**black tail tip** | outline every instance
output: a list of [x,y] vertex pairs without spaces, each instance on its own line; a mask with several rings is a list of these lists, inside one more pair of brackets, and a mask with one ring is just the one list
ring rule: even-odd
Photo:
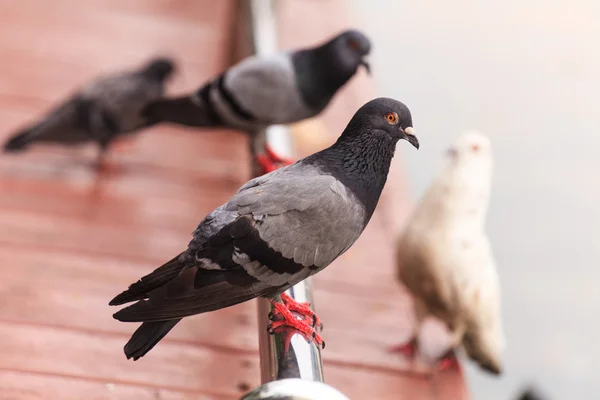
[[127,301],[123,301],[123,293],[121,293],[113,298],[109,303],[109,306],[116,306],[124,304]]
[[19,152],[25,150],[30,143],[28,139],[28,132],[22,132],[15,135],[6,141],[3,146],[3,152]]
[[498,376],[502,375],[503,371],[501,366],[488,363],[481,363],[480,366],[483,370],[493,375]]
[[133,359],[131,360],[136,361],[140,359],[143,355],[137,355],[129,353],[128,352],[127,347],[124,347],[124,353],[127,359],[128,360]]
[[132,296],[129,290],[129,289],[124,291],[116,296],[109,302],[109,306],[117,306],[125,304],[136,300],[140,300],[140,296]]
[[122,313],[123,309],[114,313],[113,316],[114,319],[119,321],[122,322],[129,322],[131,321],[127,321],[122,318]]

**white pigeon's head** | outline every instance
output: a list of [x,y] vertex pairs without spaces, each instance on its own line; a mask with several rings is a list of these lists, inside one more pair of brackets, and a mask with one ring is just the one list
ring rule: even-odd
[[482,159],[487,159],[491,158],[492,147],[489,138],[480,132],[471,130],[465,132],[460,135],[452,147],[448,151],[450,158],[458,162]]
[[487,136],[476,131],[466,131],[459,136],[452,147],[448,150],[449,162],[444,178],[463,191],[468,189],[484,193],[488,193],[491,181],[493,165],[492,148],[491,142]]

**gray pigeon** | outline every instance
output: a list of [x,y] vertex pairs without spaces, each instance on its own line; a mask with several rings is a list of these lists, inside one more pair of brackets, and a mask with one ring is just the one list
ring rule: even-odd
[[141,128],[151,125],[142,118],[140,112],[149,102],[162,97],[166,80],[172,75],[175,65],[171,59],[155,58],[138,70],[117,73],[102,77],[89,83],[63,103],[51,111],[36,124],[20,131],[10,138],[4,145],[4,152],[15,152],[24,150],[33,143],[51,143],[65,145],[75,145],[96,141],[100,147],[99,162],[112,140],[121,135],[133,132]]
[[[367,103],[357,111],[336,143],[330,147],[285,167],[249,181],[227,202],[208,215],[197,228],[186,250],[150,274],[142,278],[112,300],[109,305],[119,305],[133,301],[137,302],[115,313],[113,318],[125,322],[144,322],[125,346],[126,357],[137,359],[144,355],[184,317],[225,308],[260,296],[270,298],[276,309],[269,329],[270,333],[283,326],[295,328],[308,339],[323,344],[314,327],[318,319],[301,303],[296,303],[287,296],[282,296],[282,303],[273,301],[285,290],[323,269],[344,252],[358,239],[373,213],[385,183],[397,141],[404,138],[418,149],[419,143],[413,132],[411,113],[403,103],[381,97]],[[304,312],[304,320],[297,320],[289,311]]]
[[[161,99],[150,104],[144,111],[144,115],[152,122],[168,122],[195,127],[232,128],[252,133],[271,125],[292,123],[315,116],[323,111],[337,91],[356,73],[359,66],[364,65],[369,71],[369,66],[363,58],[369,54],[371,47],[369,39],[357,31],[349,30],[316,47],[289,52],[283,52],[265,57],[254,56],[245,59],[227,70],[190,95],[171,99]],[[292,163],[278,156],[270,149],[266,149],[266,156],[257,160],[267,173],[274,170],[276,163]]]

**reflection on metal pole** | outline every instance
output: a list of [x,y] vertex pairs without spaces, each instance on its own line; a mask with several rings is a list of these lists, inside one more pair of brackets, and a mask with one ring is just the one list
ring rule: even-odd
[[[303,337],[292,330],[284,331],[270,336],[266,331],[266,327],[269,322],[268,315],[272,308],[268,301],[261,299],[258,304],[260,360],[261,370],[261,379],[263,383],[275,380],[290,378],[299,378],[322,382],[323,376],[321,357],[319,349],[313,344],[308,344]],[[291,288],[286,293],[299,302],[309,302],[313,305],[312,292],[310,280],[305,281]]]
[[321,382],[317,382],[300,379],[288,379],[284,380],[270,382],[246,394],[241,400],[350,400],[336,389]]
[[[303,337],[291,329],[271,335],[267,333],[266,328],[269,323],[268,315],[272,310],[271,304],[266,299],[258,299],[258,315],[261,379],[264,385],[244,396],[244,400],[265,399],[306,399],[348,400],[347,398],[335,389],[323,383],[323,374],[320,350],[312,343],[308,344]],[[277,51],[276,0],[243,0],[242,18],[239,22],[246,27],[239,39],[249,41],[245,46],[258,55],[267,55]],[[271,126],[264,132],[258,132],[253,135],[252,146],[253,155],[262,150],[265,141],[278,153],[286,157],[293,156],[291,137],[287,128],[283,126]],[[310,278],[285,292],[298,302],[308,302],[314,306]]]

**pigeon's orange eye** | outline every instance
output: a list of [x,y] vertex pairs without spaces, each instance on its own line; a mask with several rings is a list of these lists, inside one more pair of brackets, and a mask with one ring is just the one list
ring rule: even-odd
[[385,117],[388,123],[392,124],[396,124],[398,121],[398,117],[397,113],[393,112],[389,113],[387,113]]
[[358,51],[359,49],[360,51],[360,45],[357,40],[351,39],[349,40],[348,41],[348,46],[353,49]]

